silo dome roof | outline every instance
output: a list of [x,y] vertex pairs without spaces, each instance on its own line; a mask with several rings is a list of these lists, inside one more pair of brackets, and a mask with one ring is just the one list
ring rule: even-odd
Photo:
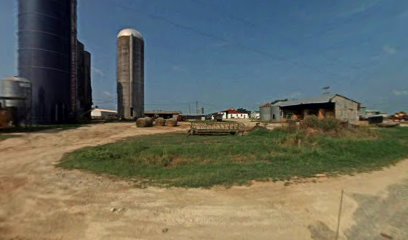
[[120,38],[118,37],[127,36],[133,36],[143,40],[143,37],[141,33],[134,29],[128,28],[126,29],[124,29],[120,31],[117,37]]

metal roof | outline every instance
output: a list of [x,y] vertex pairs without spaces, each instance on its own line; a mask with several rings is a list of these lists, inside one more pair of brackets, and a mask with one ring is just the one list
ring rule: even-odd
[[282,107],[293,106],[309,104],[317,104],[328,103],[332,102],[333,98],[337,96],[347,99],[354,102],[358,103],[360,103],[356,101],[343,96],[338,94],[332,94],[328,95],[324,95],[317,97],[303,99],[284,101],[280,101],[272,105]]
[[118,37],[127,36],[133,36],[142,40],[143,40],[143,37],[141,33],[134,29],[128,28],[121,30],[118,35],[117,37],[120,38]]
[[169,114],[167,115],[174,114],[172,115],[182,114],[182,112],[180,111],[169,111],[159,110],[155,110],[153,111],[146,111],[143,113],[148,114]]
[[96,108],[92,109],[92,112],[106,112],[113,113],[117,113],[117,111],[116,110],[104,109],[99,108]]

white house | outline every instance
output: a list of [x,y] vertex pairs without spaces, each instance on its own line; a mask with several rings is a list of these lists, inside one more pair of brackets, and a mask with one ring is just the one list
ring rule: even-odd
[[222,114],[222,118],[225,119],[247,119],[249,118],[249,114],[247,113],[240,112],[234,109],[229,109],[219,113]]

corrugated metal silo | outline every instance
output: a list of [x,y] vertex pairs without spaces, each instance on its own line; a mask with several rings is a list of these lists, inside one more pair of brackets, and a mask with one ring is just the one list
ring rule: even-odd
[[260,109],[260,120],[263,121],[271,121],[272,119],[272,104],[268,103],[266,104],[261,106]]
[[69,118],[69,114],[71,110],[71,88],[73,49],[72,41],[73,35],[76,39],[76,30],[75,22],[70,22],[75,13],[76,0],[18,0],[19,11],[18,20],[18,47],[19,45],[18,68],[19,76],[29,79],[32,83],[32,115],[34,123],[52,123],[67,122]]
[[90,119],[90,114],[92,106],[92,101],[91,78],[91,54],[85,50],[84,44],[78,41],[77,46],[77,85],[76,89],[77,93],[77,101],[76,106],[79,120],[83,120]]

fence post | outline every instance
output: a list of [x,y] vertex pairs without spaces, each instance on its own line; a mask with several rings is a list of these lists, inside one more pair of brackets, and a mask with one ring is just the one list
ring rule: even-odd
[[340,224],[341,218],[342,206],[343,200],[344,190],[342,189],[341,191],[340,206],[339,205],[338,220],[336,234],[335,240],[338,240],[339,234]]

